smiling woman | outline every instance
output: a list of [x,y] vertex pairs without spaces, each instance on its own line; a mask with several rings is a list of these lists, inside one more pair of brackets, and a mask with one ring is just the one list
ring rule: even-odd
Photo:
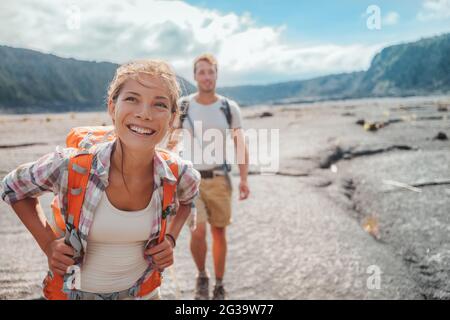
[[[116,75],[111,84],[108,91],[108,110],[113,122],[118,138],[118,145],[116,157],[112,159],[113,165],[121,164],[122,179],[127,190],[128,186],[125,177],[123,151],[125,147],[129,149],[129,153],[134,155],[136,149],[140,155],[143,150],[147,150],[146,154],[153,154],[155,147],[172,130],[172,126],[178,115],[177,101],[179,90],[175,75],[168,65],[159,60],[138,61],[124,65],[118,68]],[[131,163],[129,167],[135,172],[139,171]]]
[[[198,194],[200,176],[190,163],[156,146],[168,135],[178,114],[177,102],[179,89],[175,74],[165,62],[157,60],[145,60],[128,63],[118,68],[108,91],[108,111],[114,125],[114,139],[96,144],[88,149],[60,148],[34,162],[23,165],[8,174],[2,182],[3,193],[2,198],[9,203],[47,256],[50,271],[44,282],[44,295],[46,299],[156,299],[160,298],[161,271],[173,264],[173,250],[178,236],[189,214],[195,214],[194,200]],[[57,193],[57,205],[61,208],[63,237],[59,237],[43,215],[37,197],[48,191]],[[74,188],[74,180],[85,181]],[[166,219],[168,215],[172,216],[169,223]]]

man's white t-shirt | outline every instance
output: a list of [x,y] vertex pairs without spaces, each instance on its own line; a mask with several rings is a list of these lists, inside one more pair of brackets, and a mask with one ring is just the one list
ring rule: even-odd
[[[183,143],[181,147],[183,158],[192,161],[195,169],[200,170],[211,170],[223,164],[225,160],[229,163],[233,163],[230,157],[234,151],[233,143],[229,126],[225,114],[221,109],[223,105],[222,101],[225,97],[218,95],[218,100],[214,103],[207,105],[199,104],[196,100],[196,93],[188,95],[189,105],[188,114],[183,123],[183,129],[187,130],[190,134],[183,134]],[[231,127],[233,129],[242,127],[242,118],[240,109],[237,103],[231,99],[227,99],[229,105],[232,118]],[[193,125],[195,129],[195,133],[193,136]]]

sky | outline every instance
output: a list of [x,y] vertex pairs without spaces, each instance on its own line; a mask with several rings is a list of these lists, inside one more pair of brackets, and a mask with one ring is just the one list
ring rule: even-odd
[[0,45],[32,49],[47,53],[84,60],[123,63],[134,59],[157,58],[167,60],[178,74],[193,82],[192,61],[199,54],[209,52],[215,55],[219,62],[219,86],[230,86],[248,84],[264,84],[304,79],[330,74],[366,70],[375,54],[387,46],[450,32],[450,0],[307,0],[225,0],[219,1],[191,0],[182,1],[162,0],[104,0],[100,1],[80,0],[1,0],[0,5]]

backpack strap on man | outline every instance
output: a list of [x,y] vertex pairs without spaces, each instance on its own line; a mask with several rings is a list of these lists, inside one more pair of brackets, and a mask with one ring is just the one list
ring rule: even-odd
[[220,108],[224,114],[226,118],[228,126],[231,130],[232,122],[232,115],[229,103],[227,98],[223,97],[222,99],[221,97],[221,104],[222,104]]
[[184,127],[183,126],[184,121],[188,116],[188,112],[190,104],[190,102],[189,97],[184,97],[181,99],[180,108],[180,128]]
[[[226,118],[229,129],[233,128],[232,127],[232,115],[231,110],[228,99],[224,97],[221,100],[222,105],[220,108],[224,114]],[[222,166],[223,169],[227,178],[228,180],[229,178],[228,174],[231,170],[231,165],[226,162],[226,160],[224,160],[224,164]],[[230,182],[230,186],[231,188],[231,184]]]
[[[185,119],[188,118],[188,112],[190,104],[190,102],[189,97],[183,97],[180,104],[180,128],[182,128]],[[224,114],[229,128],[231,129],[232,123],[232,115],[231,110],[228,99],[224,97],[222,98],[221,99],[221,106],[220,108]],[[191,126],[193,127],[193,125],[191,122]]]

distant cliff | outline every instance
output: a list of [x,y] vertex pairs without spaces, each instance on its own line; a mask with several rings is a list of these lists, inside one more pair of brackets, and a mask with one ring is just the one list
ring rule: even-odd
[[281,83],[262,86],[241,86],[220,88],[219,92],[244,104],[273,103],[349,98],[420,95],[441,94],[450,94],[450,34],[444,35],[420,40],[415,42],[390,46],[385,48],[373,58],[370,67],[367,71],[333,75],[307,80]]
[[[0,110],[11,112],[47,112],[89,110],[98,110],[105,107],[105,101],[107,88],[114,75],[116,69],[119,65],[106,62],[91,62],[62,58],[49,54],[44,54],[37,51],[0,46]],[[179,78],[181,88],[186,88],[188,92],[192,92],[196,89],[186,80]]]
[[[420,40],[416,42],[402,44],[386,47],[374,57],[368,70],[357,72],[325,76],[307,80],[295,81],[265,85],[253,85],[217,88],[219,93],[234,99],[243,105],[270,103],[283,103],[335,99],[371,97],[423,95],[438,94],[450,94],[450,34]],[[0,111],[15,112],[26,112],[92,110],[104,108],[107,87],[117,68],[116,64],[105,62],[90,62],[63,58],[30,50],[0,46]],[[184,94],[193,92],[197,89],[183,78],[178,77]]]

